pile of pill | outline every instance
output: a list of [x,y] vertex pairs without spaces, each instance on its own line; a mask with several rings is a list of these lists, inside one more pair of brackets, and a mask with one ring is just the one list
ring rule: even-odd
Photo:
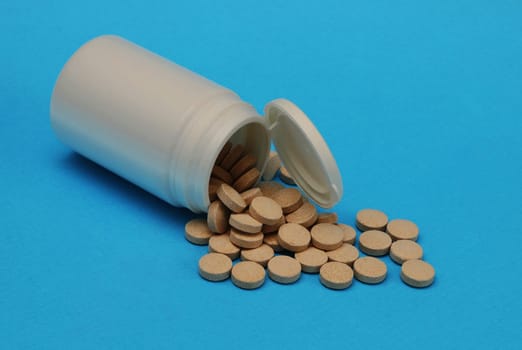
[[[414,287],[426,287],[432,284],[435,274],[433,267],[422,260],[423,248],[416,242],[419,232],[417,226],[411,221],[399,219],[389,221],[385,213],[372,209],[364,209],[357,213],[356,226],[361,232],[359,239],[359,249],[356,248],[356,230],[351,226],[339,222],[336,212],[321,213],[294,187],[286,187],[272,179],[277,175],[286,184],[293,185],[294,181],[281,162],[277,153],[272,152],[262,175],[256,167],[257,158],[246,152],[242,145],[227,143],[220,152],[213,168],[209,185],[209,197],[211,201],[206,218],[195,218],[185,225],[185,237],[189,242],[199,245],[208,245],[208,253],[199,260],[199,273],[202,278],[211,281],[222,281],[230,278],[235,286],[245,289],[256,289],[264,284],[267,270],[269,278],[280,284],[296,283],[302,273],[319,273],[319,280],[325,286],[332,289],[345,289],[351,285],[354,277],[363,283],[374,284],[382,282],[387,276],[387,265],[376,257],[389,254],[392,261],[402,265],[400,277],[407,284]],[[358,249],[367,256],[361,257]],[[261,177],[262,181],[255,187]]]

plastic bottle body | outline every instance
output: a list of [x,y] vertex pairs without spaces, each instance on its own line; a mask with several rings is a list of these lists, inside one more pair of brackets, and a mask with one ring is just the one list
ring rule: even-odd
[[114,36],[103,36],[94,39],[82,46],[68,61],[57,80],[51,101],[51,120],[53,128],[60,139],[78,152],[175,206],[184,206],[196,212],[206,212],[209,203],[208,194],[208,182],[213,164],[222,146],[230,139],[234,142],[244,144],[248,150],[258,157],[258,168],[262,169],[269,151],[270,142],[265,122],[250,105],[242,101],[235,93],[121,38]]

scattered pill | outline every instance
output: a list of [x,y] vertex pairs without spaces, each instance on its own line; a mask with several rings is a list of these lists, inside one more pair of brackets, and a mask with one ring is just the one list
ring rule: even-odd
[[273,233],[271,234],[264,234],[264,236],[263,243],[269,245],[274,251],[275,252],[280,252],[284,249],[280,246],[278,239],[278,237],[277,233]]
[[352,226],[344,224],[337,224],[337,226],[341,228],[343,232],[343,242],[346,243],[354,245],[356,238],[356,232],[354,228]]
[[332,212],[327,212],[329,213],[322,213],[318,214],[316,224],[323,223],[337,224],[338,222],[338,216],[336,213]]
[[372,209],[364,209],[357,212],[356,217],[356,224],[358,228],[362,231],[375,230],[384,230],[387,224],[388,220],[387,215],[382,212],[378,210]]
[[251,201],[255,198],[263,195],[263,194],[260,189],[261,188],[255,187],[241,193],[241,196],[247,205],[247,206],[250,205]]
[[273,200],[267,197],[261,196],[253,199],[249,207],[249,213],[253,218],[266,225],[274,225],[280,222],[283,213],[280,205]]
[[262,176],[263,180],[267,181],[272,180],[277,172],[280,168],[281,166],[281,162],[279,157],[277,153],[272,151],[270,154]]
[[228,153],[219,165],[224,169],[226,170],[230,170],[235,163],[239,160],[244,152],[244,146],[240,144],[237,144],[232,146],[232,147]]
[[342,246],[334,250],[328,251],[326,253],[328,257],[329,261],[333,261],[343,263],[352,266],[355,260],[359,259],[359,252],[357,248],[350,244],[344,243]]
[[208,209],[207,218],[207,223],[209,228],[212,232],[219,233],[223,233],[227,231],[230,212],[219,200],[215,200],[217,201],[212,202]]
[[345,264],[337,262],[326,262],[320,269],[320,282],[328,288],[338,290],[345,289],[349,287],[352,283],[354,274],[352,268]]
[[282,225],[286,223],[285,217],[283,215],[278,222],[276,224],[272,225],[263,225],[262,232],[265,233],[272,233],[277,232]]
[[233,179],[237,179],[238,178],[249,170],[255,167],[255,166],[257,162],[257,158],[254,156],[250,154],[246,154],[246,155],[236,162],[234,166],[230,169],[230,174]]
[[337,225],[324,223],[322,224],[318,224],[313,226],[311,230],[311,236],[312,244],[317,248],[328,251],[336,249],[340,247],[343,243],[343,238],[344,236],[342,231]]
[[264,182],[260,182],[258,186],[262,192],[263,196],[267,197],[272,198],[274,194],[281,190],[285,188],[283,185],[278,182],[272,181],[266,181]]
[[234,260],[238,258],[240,254],[240,248],[235,245],[230,241],[229,234],[222,234],[218,235],[214,235],[210,238],[209,243],[209,252],[213,252],[220,253],[226,255],[231,259]]
[[432,284],[434,280],[435,276],[435,271],[431,264],[421,260],[408,260],[402,264],[401,271],[400,275],[403,282],[413,287],[421,288],[426,287]]
[[316,222],[317,218],[317,211],[314,205],[306,201],[305,203],[295,211],[291,213],[286,216],[286,221],[290,223],[294,223],[299,224],[306,227],[310,227]]
[[247,190],[254,186],[257,181],[258,181],[260,174],[259,170],[256,168],[252,168],[238,178],[233,184],[233,186],[238,192],[242,192]]
[[422,259],[423,255],[423,248],[417,243],[413,241],[409,240],[398,240],[393,242],[390,248],[390,258],[395,262],[402,265],[405,261],[409,260]]
[[226,184],[222,184],[217,191],[217,196],[226,207],[231,211],[235,213],[240,213],[246,208],[246,204],[240,194],[235,189],[230,186]]
[[389,222],[387,226],[386,230],[393,240],[409,240],[416,241],[418,238],[419,230],[416,224],[409,220],[401,219],[394,219]]
[[199,274],[205,279],[211,281],[221,281],[225,280],[229,278],[232,267],[232,260],[227,256],[223,254],[215,253],[209,253],[200,258],[199,263]]
[[229,221],[230,226],[236,229],[246,233],[251,233],[253,234],[261,232],[262,226],[263,226],[260,222],[256,220],[246,213],[242,213],[238,214],[231,214]]
[[378,259],[373,257],[363,257],[358,259],[354,262],[353,267],[355,275],[355,278],[364,283],[371,284],[377,284],[382,282],[386,278],[387,272],[387,268],[385,263]]
[[282,166],[281,166],[279,170],[280,171],[279,176],[281,180],[282,181],[287,184],[290,185],[295,185],[295,182],[293,178],[289,173],[286,167]]
[[375,256],[382,256],[388,254],[392,241],[391,237],[386,233],[381,231],[375,230],[370,230],[362,233],[359,238],[359,247],[361,251],[368,255]]
[[224,159],[230,151],[232,147],[232,143],[230,142],[226,142],[225,144],[218,155],[216,160],[215,163],[216,164],[218,165],[221,164]]
[[264,267],[266,267],[269,260],[274,257],[274,250],[270,246],[266,244],[262,244],[262,245],[256,248],[252,249],[243,249],[240,256],[241,260],[252,261],[258,263]]
[[304,227],[300,225],[293,223],[286,223],[279,228],[278,235],[278,239],[279,243],[283,248],[293,252],[299,252],[307,249],[310,243],[311,239],[311,235],[309,231]]
[[232,281],[236,286],[240,288],[249,290],[258,288],[262,286],[265,280],[265,276],[266,274],[264,268],[259,264],[254,262],[248,261],[241,261],[233,266],[231,273],[231,277]]
[[185,226],[185,238],[190,242],[197,245],[204,245],[208,244],[209,240],[212,235],[212,233],[209,228],[206,220],[201,218],[197,218],[189,221]]
[[231,228],[230,233],[230,241],[235,245],[241,248],[250,249],[256,248],[262,245],[264,237],[262,233],[252,234],[248,233],[244,233],[233,228]]
[[227,171],[217,165],[215,165],[212,170],[211,176],[220,180],[227,184],[231,184],[233,180],[232,175]]
[[285,215],[289,214],[295,211],[302,206],[303,202],[302,195],[297,189],[293,188],[285,188],[275,193],[271,198],[280,205]]
[[328,256],[324,251],[314,247],[308,247],[308,248],[300,252],[295,253],[295,258],[301,265],[303,272],[310,273],[318,273],[322,265],[328,262]]
[[301,264],[295,259],[291,257],[283,255],[273,257],[268,263],[267,266],[269,277],[276,282],[283,284],[288,284],[296,282],[299,278],[301,274]]

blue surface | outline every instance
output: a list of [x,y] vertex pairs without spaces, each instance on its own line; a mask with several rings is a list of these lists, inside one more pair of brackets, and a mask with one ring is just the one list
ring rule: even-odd
[[[275,348],[320,348],[440,348],[520,349],[522,345],[522,271],[520,253],[522,246],[522,3],[518,1],[401,1],[306,3],[299,1],[273,2],[131,1],[4,1],[0,5],[0,180],[0,349],[166,349],[222,347]],[[289,97],[305,110],[328,141],[344,177],[345,197],[335,209],[343,222],[353,223],[357,209],[376,206],[394,217],[408,217],[419,224],[426,258],[437,268],[437,283],[424,290],[409,288],[399,280],[399,267],[386,259],[390,275],[382,285],[370,286],[355,282],[347,291],[335,292],[321,287],[317,275],[304,275],[296,285],[284,286],[268,281],[261,289],[249,292],[235,288],[230,281],[214,284],[197,277],[197,260],[206,251],[183,240],[183,225],[193,214],[168,205],[74,153],[56,139],[50,127],[48,113],[51,90],[61,67],[80,44],[102,33],[116,33],[230,87],[261,110],[265,102],[277,97]]]

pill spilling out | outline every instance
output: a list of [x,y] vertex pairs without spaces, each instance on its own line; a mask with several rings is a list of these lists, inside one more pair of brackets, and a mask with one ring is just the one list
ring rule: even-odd
[[[227,142],[219,154],[211,173],[209,184],[209,197],[211,201],[206,218],[197,218],[189,221],[185,226],[185,238],[195,245],[208,245],[208,253],[200,259],[198,271],[201,277],[209,281],[216,282],[231,279],[233,284],[242,289],[257,289],[264,284],[267,276],[279,284],[292,284],[298,281],[302,273],[319,275],[319,283],[328,288],[338,290],[350,287],[354,279],[366,284],[379,284],[386,280],[388,272],[385,262],[378,258],[389,254],[390,259],[401,266],[400,279],[408,285],[418,288],[427,287],[433,283],[435,276],[434,267],[423,260],[423,249],[418,242],[419,228],[414,222],[404,219],[388,220],[388,216],[382,211],[374,209],[363,209],[357,212],[354,226],[340,222],[338,214],[334,212],[319,212],[296,187],[285,187],[295,183],[275,152],[271,152],[263,174],[256,168],[257,159],[241,145]],[[286,185],[273,180],[277,174]],[[357,242],[356,226],[361,233]]]

